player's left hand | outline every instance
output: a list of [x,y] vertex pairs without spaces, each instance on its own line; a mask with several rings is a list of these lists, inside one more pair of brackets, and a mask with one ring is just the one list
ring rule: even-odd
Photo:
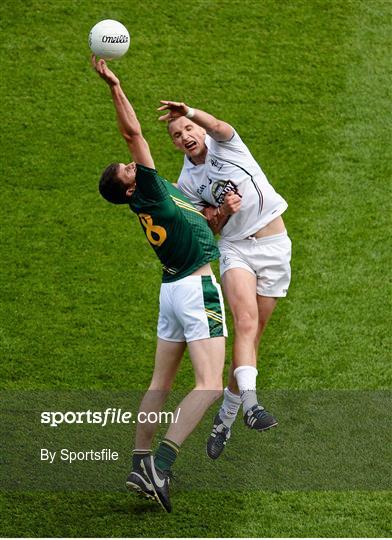
[[181,116],[185,116],[189,111],[189,107],[184,103],[169,101],[162,100],[159,102],[163,105],[156,110],[161,111],[167,110],[169,112],[159,117],[159,121],[170,121],[175,119]]
[[115,86],[119,84],[119,79],[115,75],[108,67],[104,59],[99,59],[97,62],[96,56],[92,54],[91,60],[93,67],[102,79],[110,86]]
[[232,215],[240,210],[241,206],[241,195],[238,193],[233,192],[235,191],[230,191],[225,195],[223,204],[220,207],[221,212],[226,216]]

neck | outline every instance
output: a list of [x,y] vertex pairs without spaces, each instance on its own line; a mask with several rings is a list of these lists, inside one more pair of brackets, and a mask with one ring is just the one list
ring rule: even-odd
[[195,165],[205,164],[205,161],[207,153],[207,148],[205,145],[203,152],[196,156],[192,157],[188,155],[188,159]]

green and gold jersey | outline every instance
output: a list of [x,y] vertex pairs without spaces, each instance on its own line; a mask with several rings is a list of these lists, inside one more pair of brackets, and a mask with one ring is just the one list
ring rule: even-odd
[[163,266],[163,282],[170,282],[178,280],[191,274],[202,266],[213,260],[219,258],[219,251],[212,232],[208,226],[205,218],[189,201],[186,197],[169,182],[158,175],[156,170],[137,164],[136,189],[130,200],[130,209],[137,214],[147,239],[155,251]]

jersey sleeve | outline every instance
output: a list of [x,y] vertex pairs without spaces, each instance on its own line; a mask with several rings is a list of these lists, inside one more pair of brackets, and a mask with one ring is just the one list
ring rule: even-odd
[[234,159],[236,158],[243,159],[249,157],[250,153],[249,150],[236,131],[234,129],[233,136],[229,140],[220,142],[210,138],[209,143],[209,149],[211,153],[218,157],[224,158],[228,159],[231,155]]
[[165,186],[160,177],[155,169],[152,169],[139,164],[137,164],[136,183],[138,191],[142,194],[144,198],[153,201],[161,201],[169,198],[169,194]]

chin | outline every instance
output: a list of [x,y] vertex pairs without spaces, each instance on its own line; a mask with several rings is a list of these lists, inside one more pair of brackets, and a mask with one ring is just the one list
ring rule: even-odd
[[194,148],[188,152],[188,155],[195,158],[200,156],[201,152],[199,148],[197,147]]

